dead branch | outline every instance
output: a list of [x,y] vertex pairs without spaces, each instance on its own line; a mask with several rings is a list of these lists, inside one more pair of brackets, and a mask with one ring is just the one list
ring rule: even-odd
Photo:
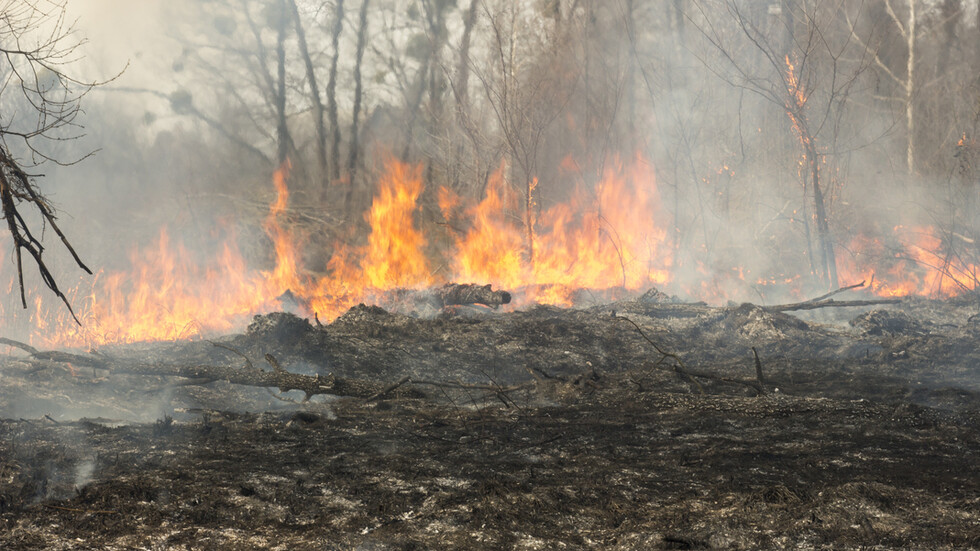
[[191,379],[215,381],[219,380],[246,386],[277,388],[282,392],[297,390],[304,392],[307,400],[315,395],[326,394],[340,396],[366,398],[395,394],[401,397],[408,396],[419,397],[422,393],[396,388],[385,391],[385,385],[374,381],[336,377],[332,374],[325,377],[303,375],[290,372],[281,367],[275,358],[267,354],[265,359],[274,367],[275,371],[267,371],[257,368],[214,365],[175,365],[135,362],[126,360],[56,351],[39,351],[29,345],[9,339],[0,339],[0,343],[19,348],[29,353],[34,360],[104,369],[110,372],[152,376],[179,377]]
[[811,299],[805,302],[814,303],[819,302],[829,298],[843,292],[854,289],[863,287],[866,281],[862,280],[861,282],[852,285],[841,287],[835,290],[815,298]]
[[780,312],[818,309],[828,307],[855,307],[894,304],[902,303],[902,299],[854,300],[856,301],[836,301],[832,299],[817,302],[808,301],[804,302],[764,307],[765,310]]
[[23,202],[33,205],[41,215],[43,219],[58,235],[80,268],[90,274],[91,270],[83,263],[63,233],[57,225],[54,213],[43,198],[34,190],[34,184],[13,158],[8,155],[4,147],[0,144],[0,210],[9,230],[14,248],[22,307],[27,308],[23,269],[23,251],[27,251],[33,259],[43,282],[66,306],[75,321],[80,324],[66,296],[61,290],[46,264],[43,258],[44,247],[41,242],[33,233],[18,208]]
[[833,291],[809,300],[803,302],[769,306],[763,308],[770,311],[783,312],[790,311],[809,310],[828,307],[852,307],[900,303],[902,299],[855,300],[857,301],[836,301],[829,298],[843,292],[854,289],[864,287],[866,281],[862,281],[852,285],[841,287]]
[[367,401],[373,401],[381,398],[387,395],[396,389],[405,384],[411,382],[410,376],[405,376],[400,379],[394,383],[384,388],[383,390],[376,394],[367,398]]
[[20,342],[5,338],[0,337],[0,344],[18,348],[27,352],[31,354],[35,354],[39,352],[37,349],[25,343]]
[[661,367],[668,358],[674,361],[671,370],[687,378],[696,384],[703,395],[705,389],[694,379],[698,378],[712,380],[719,382],[739,385],[751,388],[761,395],[768,393],[763,384],[752,381],[720,376],[715,374],[689,368],[685,366],[679,356],[673,353],[664,350],[651,339],[646,334],[638,325],[630,319],[622,316],[617,316],[617,319],[621,319],[629,323],[633,326],[640,336],[644,338],[661,355],[661,359],[654,363],[653,367]]
[[476,384],[471,384],[459,382],[446,382],[422,380],[413,380],[412,383],[416,385],[429,386],[440,388],[444,388],[464,390],[478,390],[496,392],[511,392],[527,388],[531,385],[525,384],[502,387],[498,385]]
[[213,346],[227,350],[243,358],[248,368],[254,368],[253,364],[247,355],[236,349],[225,344],[209,340],[208,342]]
[[118,511],[110,510],[98,510],[88,509],[72,508],[53,505],[49,504],[45,504],[45,507],[51,509],[68,512],[82,513],[87,515],[92,514],[118,514]]

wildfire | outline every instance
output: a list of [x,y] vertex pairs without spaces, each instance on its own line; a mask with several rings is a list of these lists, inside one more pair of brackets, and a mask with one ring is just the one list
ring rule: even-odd
[[[467,200],[446,189],[437,190],[438,203],[448,224],[426,231],[416,221],[424,186],[421,167],[390,159],[385,166],[371,207],[363,217],[371,229],[363,245],[335,244],[330,261],[317,272],[308,271],[301,260],[305,236],[284,223],[289,210],[288,165],[281,167],[272,178],[276,193],[262,226],[274,245],[275,263],[270,270],[251,269],[237,246],[236,236],[226,230],[214,237],[225,244],[204,261],[161,229],[153,246],[130,252],[128,270],[98,274],[85,288],[79,287],[68,293],[84,324],[76,326],[61,306],[37,291],[31,311],[3,317],[3,331],[25,322],[33,328],[31,341],[46,346],[88,346],[122,342],[171,340],[239,329],[251,315],[284,308],[279,299],[289,291],[304,314],[330,320],[361,301],[372,301],[393,288],[422,288],[450,281],[484,283],[517,292],[516,306],[533,302],[569,306],[576,291],[584,289],[634,293],[654,286],[671,288],[678,267],[666,239],[673,220],[663,211],[652,165],[639,156],[626,163],[612,158],[594,188],[579,184],[568,200],[539,209],[532,185],[517,187],[506,179],[504,165],[490,176],[484,195],[477,201]],[[852,256],[841,255],[841,273],[843,281],[869,280],[871,292],[884,296],[954,294],[976,287],[978,267],[949,252],[949,241],[932,227],[896,227],[887,239],[858,235],[849,245]],[[755,281],[758,287],[788,285],[798,292],[805,278],[795,274],[758,275],[740,267],[718,268],[695,263],[690,269],[701,274],[699,284],[680,286],[698,298],[720,301],[732,298]],[[448,243],[448,250],[434,250],[432,243]],[[449,231],[437,238],[431,231]]]
[[895,226],[889,238],[889,245],[879,238],[860,235],[853,239],[849,248],[853,252],[852,256],[843,258],[841,273],[850,281],[867,281],[873,294],[887,297],[916,296],[954,296],[976,288],[980,274],[977,266],[956,253],[950,243],[945,243],[939,232],[933,226]]

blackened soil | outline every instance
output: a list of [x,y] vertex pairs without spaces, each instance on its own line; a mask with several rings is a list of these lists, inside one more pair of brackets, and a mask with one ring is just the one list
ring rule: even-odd
[[[651,339],[678,352],[689,368],[753,380],[751,346],[763,353],[766,395],[742,385],[704,379],[696,384],[665,367],[635,329],[626,330],[607,312],[541,310],[465,320],[413,320],[361,309],[325,328],[298,329],[299,338],[259,331],[229,340],[244,349],[274,347],[294,368],[323,369],[348,377],[379,373],[384,381],[403,373],[458,385],[454,387],[423,386],[428,398],[407,400],[338,399],[246,409],[258,398],[229,385],[166,387],[166,381],[61,371],[11,356],[0,368],[0,544],[1,549],[781,549],[980,549],[980,410],[968,313],[947,305],[948,328],[909,305],[904,311],[918,323],[894,324],[895,316],[866,317],[853,326],[784,317],[746,307],[715,309],[618,304],[616,316],[630,316]],[[158,421],[71,420],[66,400],[81,409],[138,413],[156,403]],[[14,402],[25,411],[31,402],[63,407],[60,415],[12,415]],[[466,358],[478,359],[481,345],[497,351],[487,364],[468,369]],[[418,351],[427,347],[437,359],[460,353],[446,371]],[[376,347],[388,341],[389,355]]]

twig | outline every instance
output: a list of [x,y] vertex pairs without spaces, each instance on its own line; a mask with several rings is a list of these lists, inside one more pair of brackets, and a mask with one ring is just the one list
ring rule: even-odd
[[[283,402],[297,404],[301,403],[293,399],[280,394],[276,394],[272,389],[267,387],[268,388],[263,389],[272,397]],[[304,399],[304,402],[308,401],[308,399]]]
[[214,346],[220,348],[227,350],[241,357],[245,360],[247,367],[254,370],[254,366],[249,358],[245,354],[234,348],[224,344],[209,340],[208,342]]
[[409,376],[405,376],[400,379],[394,383],[386,387],[379,392],[367,398],[366,401],[370,402],[378,399],[388,394],[397,388],[407,383],[411,382],[411,378]]
[[673,359],[675,363],[673,370],[679,374],[684,375],[691,382],[698,387],[700,394],[704,394],[704,388],[686,369],[680,357],[675,354],[662,350],[660,346],[650,339],[642,329],[634,322],[630,319],[625,317],[615,316],[615,310],[612,314],[615,318],[624,320],[631,324],[642,338],[648,342],[663,357],[655,365],[659,366],[664,359]]
[[282,368],[278,362],[275,357],[267,353],[265,356],[266,361],[272,366],[277,374],[283,374],[287,372]]
[[59,506],[47,504],[43,505],[47,508],[63,511],[80,513],[91,514],[118,514],[118,511],[108,510],[92,510],[73,508]]
[[712,380],[720,382],[741,385],[751,388],[761,395],[768,393],[763,385],[754,381],[750,381],[739,379],[724,377],[710,373],[697,370],[693,370],[685,366],[677,355],[663,350],[643,332],[639,325],[628,318],[623,317],[618,318],[629,322],[644,339],[649,343],[664,357],[653,365],[658,366],[662,363],[663,359],[673,359],[675,363],[673,367],[673,371],[686,377],[697,385],[701,393],[704,394],[704,389],[694,378],[700,378]]

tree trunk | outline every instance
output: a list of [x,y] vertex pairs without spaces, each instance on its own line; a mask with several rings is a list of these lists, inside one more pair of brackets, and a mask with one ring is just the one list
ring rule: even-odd
[[940,11],[942,21],[943,35],[941,39],[941,49],[937,61],[937,67],[936,74],[940,75],[944,75],[951,56],[953,44],[958,41],[957,30],[959,19],[962,16],[963,10],[962,0],[943,0]]
[[281,166],[286,162],[288,155],[288,149],[289,137],[286,116],[285,58],[285,51],[284,46],[286,30],[286,0],[279,0],[279,16],[276,48],[277,64],[277,86],[275,99],[277,119],[278,162]]
[[267,51],[261,35],[261,30],[252,17],[247,0],[241,0],[242,10],[248,23],[256,44],[256,57],[258,61],[261,74],[260,77],[263,82],[267,100],[274,109],[276,101],[276,85],[270,69],[267,62]]
[[[456,128],[464,129],[476,147],[477,143],[468,120],[469,105],[470,48],[472,32],[476,21],[477,10],[481,0],[472,0],[464,18],[464,29],[461,37],[455,78],[452,82],[455,105]],[[459,140],[453,149],[453,164],[455,176],[453,182],[454,189],[458,189],[462,186],[459,175],[464,164],[465,146],[463,140]],[[474,156],[478,163],[478,155]]]
[[363,91],[362,80],[362,72],[361,68],[365,46],[368,21],[368,14],[369,0],[363,0],[359,14],[359,23],[354,71],[355,91],[350,142],[350,150],[348,162],[347,187],[345,194],[344,207],[345,216],[349,216],[351,212],[359,148],[359,115],[361,108]]
[[915,0],[909,0],[909,16],[907,30],[907,37],[908,57],[907,66],[906,97],[907,154],[907,168],[909,175],[913,175],[916,169],[915,120],[914,104],[915,86],[915,76],[916,26],[917,18],[915,8]]
[[819,167],[820,161],[811,137],[807,153],[811,171],[811,181],[813,189],[813,195],[817,220],[817,229],[821,252],[821,262],[825,281],[830,289],[836,288],[839,284],[833,239],[830,233],[823,192],[821,187]]
[[[312,59],[310,55],[305,33],[300,16],[296,0],[286,0],[293,19],[300,50],[305,66],[310,92],[316,136],[316,151],[320,179],[327,179],[327,170],[326,131],[324,121],[324,107],[322,103]],[[325,182],[321,189],[326,187]]]
[[327,88],[327,109],[330,127],[332,133],[330,163],[330,179],[336,181],[340,179],[340,150],[341,134],[338,119],[338,109],[336,99],[336,85],[339,54],[339,38],[343,28],[344,8],[344,0],[337,0],[334,26],[331,35],[331,41],[333,50],[329,73]]
[[476,21],[477,9],[481,0],[472,0],[464,20],[464,28],[461,40],[459,58],[457,68],[457,76],[455,88],[457,103],[460,108],[466,108],[468,104],[468,87],[470,66],[469,63],[469,55],[472,32]]

